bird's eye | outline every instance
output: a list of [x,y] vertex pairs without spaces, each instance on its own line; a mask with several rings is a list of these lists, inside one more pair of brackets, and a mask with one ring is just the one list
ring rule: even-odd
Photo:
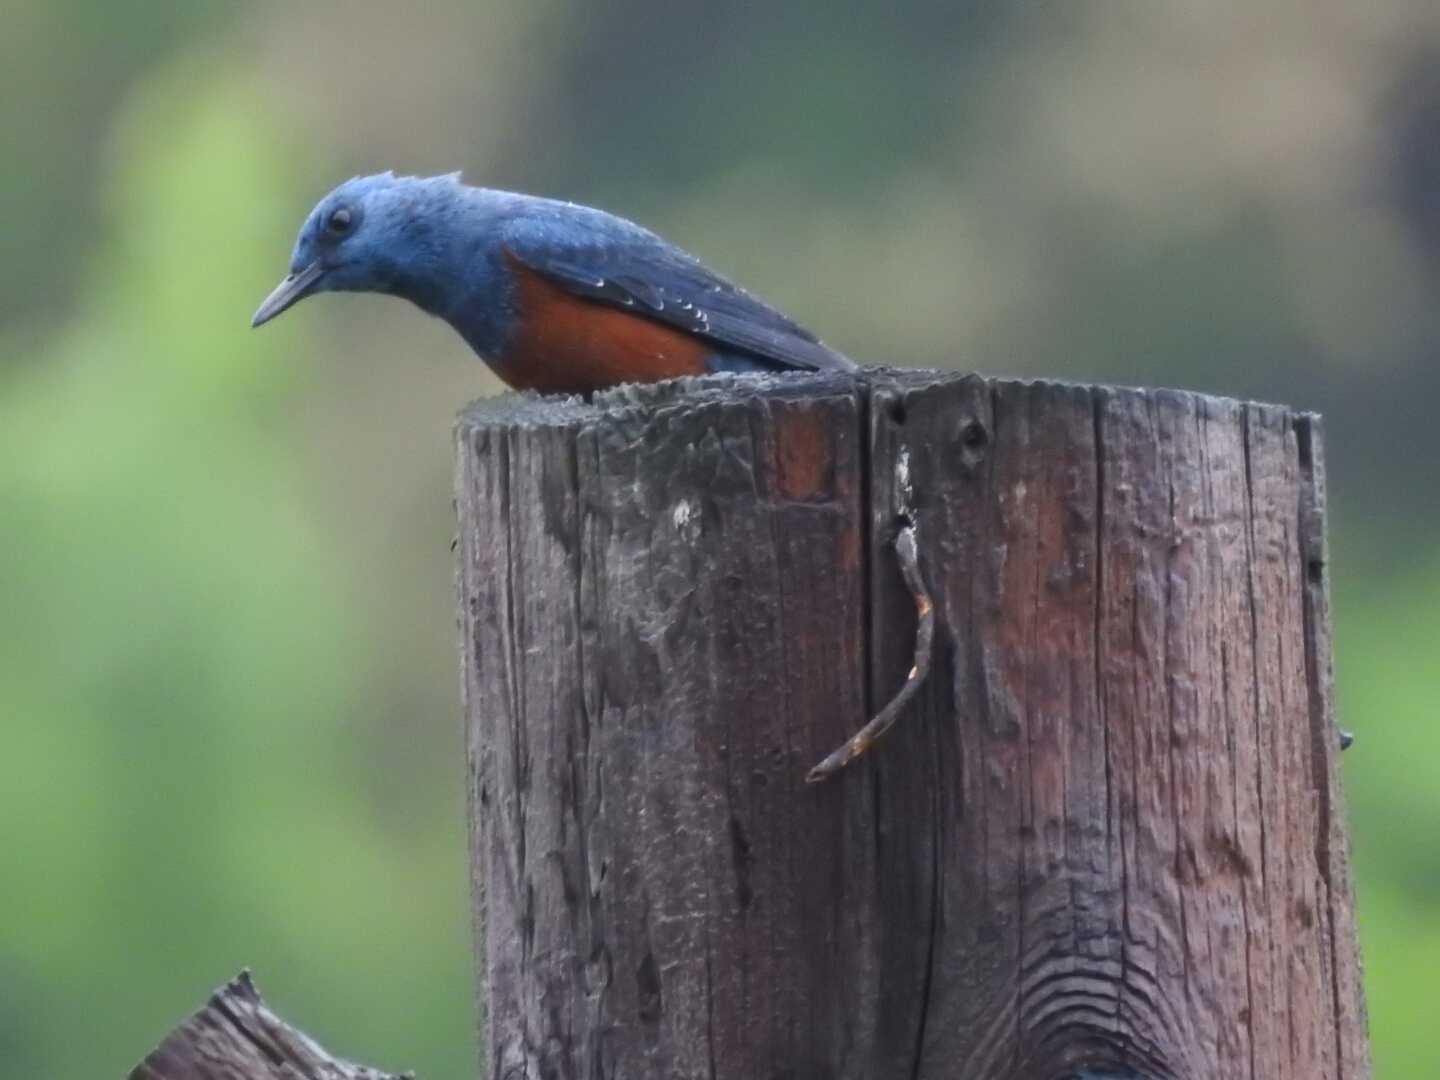
[[331,212],[325,224],[329,232],[335,235],[343,235],[349,231],[353,222],[351,211],[345,207],[340,207]]

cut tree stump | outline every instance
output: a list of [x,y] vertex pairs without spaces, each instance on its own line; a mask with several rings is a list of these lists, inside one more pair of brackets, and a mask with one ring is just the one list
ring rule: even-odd
[[[1192,394],[872,370],[862,378],[813,376],[694,379],[561,401],[515,396],[473,405],[457,423],[461,612],[473,867],[489,1077],[601,1080],[1059,1080],[1064,1077],[1361,1079],[1370,1076],[1331,692],[1323,465],[1316,417]],[[909,521],[937,616],[931,672],[892,730],[869,752],[822,784],[805,775],[899,690],[914,659],[917,608],[897,569],[894,536]]]

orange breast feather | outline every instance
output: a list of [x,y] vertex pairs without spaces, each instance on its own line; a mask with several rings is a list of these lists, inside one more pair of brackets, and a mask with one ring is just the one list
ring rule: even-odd
[[705,358],[714,350],[700,339],[626,311],[578,297],[512,259],[510,263],[518,289],[518,323],[496,367],[499,374],[511,387],[548,392],[582,393],[627,382],[651,382],[682,375],[703,374],[706,370]]

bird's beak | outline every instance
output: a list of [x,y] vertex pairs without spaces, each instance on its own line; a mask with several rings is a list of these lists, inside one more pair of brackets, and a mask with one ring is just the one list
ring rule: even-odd
[[260,326],[276,317],[307,295],[312,286],[323,276],[325,269],[318,260],[298,272],[287,275],[265,299],[252,317],[252,328]]

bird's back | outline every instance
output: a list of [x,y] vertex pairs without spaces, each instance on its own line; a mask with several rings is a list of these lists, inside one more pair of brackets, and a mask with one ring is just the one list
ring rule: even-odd
[[635,223],[595,209],[547,199],[496,192],[485,193],[496,213],[497,241],[517,283],[517,336],[510,344],[526,354],[557,345],[556,317],[579,328],[594,320],[595,334],[578,333],[592,349],[613,338],[615,363],[603,365],[608,371],[625,368],[624,354],[632,354],[637,381],[648,381],[670,366],[674,375],[705,371],[851,371],[856,365],[779,311],[708,268],[695,257]]

